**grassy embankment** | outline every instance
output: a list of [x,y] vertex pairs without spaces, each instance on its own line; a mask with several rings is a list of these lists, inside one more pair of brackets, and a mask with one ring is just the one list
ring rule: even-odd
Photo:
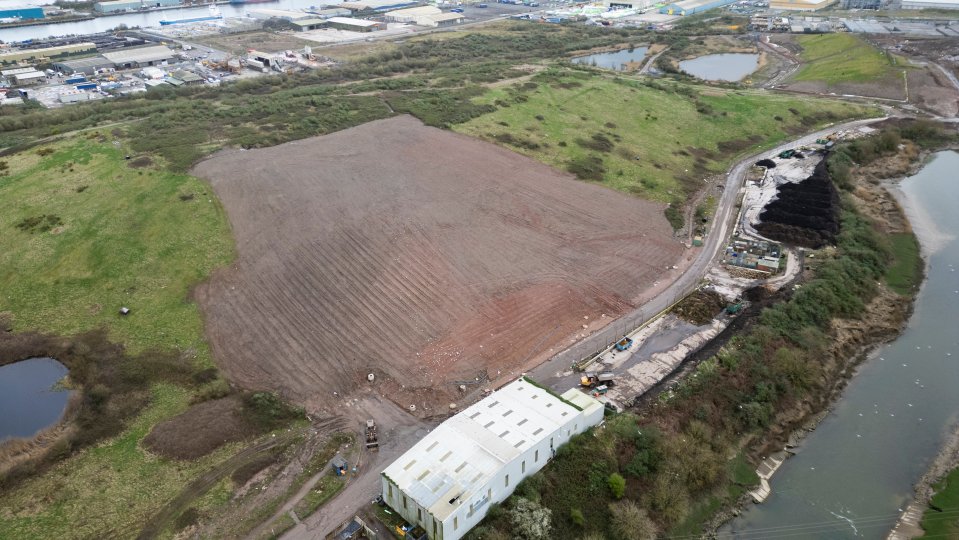
[[917,239],[913,233],[897,233],[889,236],[893,257],[893,262],[887,270],[885,277],[886,284],[895,291],[901,294],[912,294],[921,283],[923,275],[923,263],[920,253],[920,247]]
[[835,34],[803,35],[797,36],[798,43],[803,49],[800,55],[804,66],[793,76],[792,81],[821,81],[829,85],[847,82],[859,83],[881,80],[898,72],[896,59],[870,45],[854,34],[833,33]]
[[704,177],[725,171],[737,157],[783,141],[793,134],[812,130],[825,123],[876,114],[869,108],[840,101],[703,88],[679,84],[632,81],[573,70],[555,70],[538,75],[528,83],[490,90],[473,102],[497,107],[495,111],[453,127],[457,131],[490,140],[591,181],[657,201],[681,204],[701,187]]
[[[841,205],[842,224],[834,253],[822,259],[815,276],[783,302],[763,310],[749,331],[732,339],[717,355],[701,362],[693,373],[659,396],[655,404],[609,418],[604,429],[587,433],[572,439],[540,473],[525,481],[501,507],[495,507],[471,538],[497,539],[510,537],[508,531],[528,527],[545,513],[548,523],[545,533],[525,536],[529,538],[604,538],[615,540],[653,538],[657,531],[678,537],[701,534],[703,526],[718,509],[733,504],[756,479],[747,455],[760,449],[768,429],[786,420],[801,402],[825,405],[837,374],[851,354],[835,352],[843,358],[830,358],[831,330],[834,319],[857,319],[865,313],[867,304],[879,293],[879,280],[890,270],[895,250],[874,224],[858,212],[852,196],[843,194]],[[857,141],[853,154],[879,157],[890,153],[885,144],[898,136]],[[612,489],[616,475],[626,478],[625,494]],[[849,192],[858,188],[854,173],[841,186]],[[903,139],[921,131],[903,129]]]
[[920,525],[925,532],[924,537],[935,538],[954,538],[959,537],[959,492],[959,468],[952,471],[938,483],[934,487],[936,493],[931,500],[929,505],[936,510],[929,509],[924,513]]

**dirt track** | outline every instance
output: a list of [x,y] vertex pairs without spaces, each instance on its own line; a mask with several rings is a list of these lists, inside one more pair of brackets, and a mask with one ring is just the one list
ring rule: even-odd
[[397,117],[325,136],[252,151],[224,151],[197,165],[194,174],[209,179],[228,212],[240,255],[234,267],[222,270],[196,291],[217,360],[233,380],[248,387],[276,389],[315,410],[335,406],[338,398],[367,383],[366,373],[375,372],[378,391],[405,407],[411,404],[434,411],[459,396],[454,380],[492,377],[519,364],[534,348],[545,349],[567,339],[587,322],[628,311],[636,297],[682,256],[682,245],[673,238],[660,206],[577,180],[513,152],[461,135],[427,127],[411,117]]

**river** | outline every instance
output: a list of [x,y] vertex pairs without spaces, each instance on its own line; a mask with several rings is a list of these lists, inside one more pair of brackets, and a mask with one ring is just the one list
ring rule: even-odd
[[922,242],[927,261],[927,278],[920,291],[913,315],[905,332],[894,342],[880,348],[862,366],[828,416],[802,443],[796,456],[786,461],[770,481],[773,492],[764,504],[754,505],[721,531],[720,537],[749,539],[788,538],[884,538],[913,496],[913,487],[932,462],[959,418],[959,332],[955,331],[959,315],[959,242],[953,232],[959,230],[958,152],[940,152],[917,175],[904,180],[900,187],[910,206],[909,217]]
[[[132,27],[138,26],[143,28],[159,26],[159,21],[166,19],[178,19],[207,16],[210,10],[206,5],[200,7],[150,11],[95,18],[91,20],[11,28],[0,30],[0,40],[8,42],[57,36],[91,34],[110,30],[122,24]],[[332,3],[339,3],[340,0],[279,0],[274,2],[239,5],[222,4],[218,6],[224,17],[242,17],[251,9],[300,9]]]

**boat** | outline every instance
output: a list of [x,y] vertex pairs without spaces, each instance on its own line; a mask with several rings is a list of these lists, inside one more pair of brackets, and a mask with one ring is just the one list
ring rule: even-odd
[[210,15],[206,16],[182,19],[168,20],[163,20],[159,21],[159,25],[165,25],[182,24],[207,21],[223,19],[223,17],[219,9],[215,4],[210,4]]

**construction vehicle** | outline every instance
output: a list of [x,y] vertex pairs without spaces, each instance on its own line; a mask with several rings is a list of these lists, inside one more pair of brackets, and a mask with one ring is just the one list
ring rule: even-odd
[[617,351],[624,351],[628,349],[632,346],[633,342],[632,338],[624,337],[614,345]]
[[374,451],[378,450],[378,445],[379,447],[377,432],[374,420],[371,419],[366,421],[366,448],[369,450]]
[[587,373],[581,377],[580,385],[586,388],[592,389],[600,385],[607,386],[613,386],[614,384],[615,375],[611,372],[604,372],[600,373]]
[[779,153],[778,156],[779,158],[786,159],[793,157],[793,155],[797,152],[793,149],[788,149]]

